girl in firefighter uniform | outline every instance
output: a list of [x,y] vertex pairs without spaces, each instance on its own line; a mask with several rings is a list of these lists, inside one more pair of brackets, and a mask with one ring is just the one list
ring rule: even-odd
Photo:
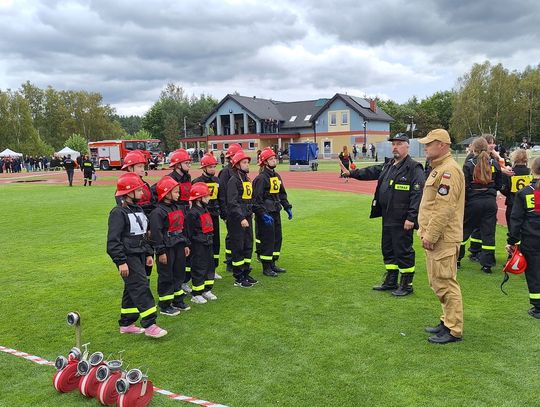
[[205,154],[201,160],[201,168],[203,172],[201,176],[193,180],[193,184],[200,182],[205,183],[209,189],[209,201],[206,206],[211,216],[214,230],[213,231],[213,244],[214,278],[219,279],[222,277],[214,270],[219,266],[220,250],[220,228],[219,224],[220,212],[220,204],[218,199],[219,189],[219,180],[215,175],[216,171],[217,161],[212,154]]
[[[478,137],[473,141],[472,146],[474,157],[465,162],[463,169],[465,179],[466,195],[463,234],[463,242],[468,241],[474,229],[480,229],[482,248],[479,258],[483,273],[491,273],[491,268],[496,265],[495,256],[495,237],[498,207],[496,202],[497,192],[502,188],[502,181],[501,170],[498,162],[489,156],[487,141],[482,137]],[[458,260],[458,265],[465,254],[465,247],[462,243]]]
[[156,255],[158,276],[157,286],[159,299],[160,314],[171,316],[179,315],[180,310],[189,310],[190,308],[183,300],[185,294],[181,287],[185,277],[186,257],[190,254],[189,243],[185,233],[185,213],[183,207],[177,203],[180,193],[180,185],[169,176],[164,176],[156,185],[156,192],[159,203],[150,215],[150,229]]
[[275,262],[279,259],[282,243],[282,236],[281,217],[280,213],[282,206],[287,213],[289,220],[292,219],[292,206],[288,201],[286,192],[281,177],[275,170],[277,163],[276,153],[270,148],[265,148],[261,153],[259,159],[260,172],[253,182],[253,210],[255,214],[256,228],[256,238],[257,252],[263,266],[263,274],[272,277],[276,277],[281,272],[285,272],[285,269],[278,267]]
[[[145,167],[147,164],[147,160],[143,153],[139,150],[134,150],[126,154],[121,169],[130,173],[134,173],[140,178],[144,185],[142,189],[142,196],[138,204],[143,210],[146,216],[148,217],[154,208],[156,203],[155,197],[150,186],[143,178],[145,174]],[[152,273],[153,266],[146,266],[145,268],[148,279]],[[121,204],[121,200],[120,197],[116,197],[117,204]]]
[[187,215],[187,231],[189,239],[191,243],[192,259],[191,265],[192,289],[192,302],[200,304],[204,304],[209,300],[215,300],[218,298],[212,292],[214,281],[214,273],[213,240],[214,228],[211,213],[207,210],[207,205],[210,199],[210,190],[206,183],[202,182],[197,182],[191,187],[190,196],[192,203]]
[[248,175],[250,158],[241,150],[234,155],[231,163],[234,169],[233,174],[229,180],[227,186],[227,219],[228,231],[230,238],[233,273],[235,280],[234,286],[248,288],[257,283],[257,280],[249,275],[253,247],[252,212],[252,185]]
[[[142,209],[137,203],[142,198],[144,184],[138,175],[130,172],[121,176],[118,181],[116,196],[122,197],[121,204],[112,209],[109,215],[107,243],[107,252],[117,267],[124,282],[124,289],[122,300],[121,315],[119,321],[120,333],[127,334],[139,334],[144,332],[146,336],[158,338],[168,333],[156,324],[157,311],[145,270],[145,265],[151,266],[153,252],[147,240],[147,234],[148,220]],[[141,325],[144,329],[138,328],[133,324],[140,318]]]
[[540,319],[540,157],[537,157],[533,162],[531,167],[534,180],[518,192],[516,194],[512,210],[507,250],[511,252],[518,243],[527,263],[525,274],[529,292],[529,301],[533,307],[527,312],[534,318]]
[[522,149],[516,149],[511,155],[512,167],[513,175],[509,176],[503,174],[503,179],[501,192],[506,198],[505,205],[506,203],[506,213],[505,213],[508,229],[510,231],[511,215],[516,193],[527,185],[532,181],[532,177],[530,174],[530,169],[528,166],[528,158],[526,150]]

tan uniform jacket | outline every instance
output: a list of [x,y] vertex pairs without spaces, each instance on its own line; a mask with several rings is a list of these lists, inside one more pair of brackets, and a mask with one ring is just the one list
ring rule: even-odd
[[449,153],[431,163],[433,169],[426,180],[422,199],[420,204],[418,221],[419,225],[418,236],[422,237],[432,243],[443,242],[461,242],[463,238],[463,227],[465,192],[464,177],[462,170]]

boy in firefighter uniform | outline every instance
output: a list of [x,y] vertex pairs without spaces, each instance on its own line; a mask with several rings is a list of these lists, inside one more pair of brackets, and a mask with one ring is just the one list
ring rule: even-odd
[[252,198],[253,188],[250,180],[248,176],[250,158],[241,150],[234,155],[231,162],[233,169],[233,174],[230,178],[227,185],[227,220],[228,230],[230,237],[233,273],[235,280],[234,286],[248,288],[257,283],[257,280],[249,275],[253,246],[252,213]]
[[[178,203],[183,207],[185,214],[189,205],[189,194],[191,186],[191,176],[189,173],[192,162],[191,157],[185,149],[179,149],[174,151],[171,156],[169,166],[173,171],[168,175],[178,183],[180,187],[180,197]],[[190,274],[191,269],[190,266],[190,259],[189,256],[186,260],[185,277],[181,289],[187,293],[191,293],[191,289],[188,283],[191,277]]]
[[234,155],[242,149],[241,144],[233,143],[228,148],[225,154],[225,158],[227,161],[227,165],[218,173],[219,184],[218,199],[220,207],[220,215],[226,225],[227,231],[225,239],[225,261],[228,271],[232,272],[232,258],[231,251],[230,236],[228,231],[229,227],[227,221],[227,195],[226,191],[229,180],[234,173],[232,164],[231,162]]
[[214,228],[211,213],[207,210],[207,205],[210,200],[210,190],[207,184],[203,182],[197,182],[192,185],[190,193],[191,208],[188,210],[187,219],[187,232],[191,243],[192,259],[191,265],[192,287],[192,297],[191,301],[198,304],[203,304],[210,300],[215,300],[218,298],[212,292],[214,281],[214,273],[215,269],[213,253],[213,238]]
[[150,229],[156,255],[158,276],[157,288],[158,292],[160,314],[171,316],[179,315],[181,309],[187,312],[190,308],[183,300],[185,294],[181,287],[184,280],[186,258],[190,252],[188,239],[185,233],[185,213],[182,206],[177,203],[180,193],[180,185],[169,176],[164,176],[156,185],[156,190],[158,201],[157,205],[150,215]]
[[[422,165],[411,158],[409,154],[409,138],[404,134],[397,134],[389,139],[392,143],[393,158],[382,165],[377,165],[350,171],[341,165],[343,173],[347,176],[360,180],[378,180],[375,194],[372,204],[370,218],[382,217],[382,238],[381,247],[386,270],[385,278],[381,285],[373,286],[373,290],[382,291],[391,290],[394,296],[406,296],[413,292],[413,280],[415,269],[415,252],[413,246],[413,233],[417,225],[418,210],[422,194],[425,177]],[[401,276],[400,283],[398,288],[398,271]]]
[[419,210],[418,220],[419,226],[418,233],[425,251],[429,285],[437,296],[442,307],[442,315],[437,326],[425,328],[425,331],[434,335],[428,338],[429,342],[435,344],[444,344],[461,341],[463,333],[463,304],[460,286],[457,280],[457,258],[463,233],[463,224],[465,193],[464,178],[461,168],[452,157],[450,148],[451,140],[447,131],[443,129],[436,129],[429,132],[426,137],[419,139],[420,143],[425,145],[424,150],[432,168],[429,176],[426,180]]
[[458,268],[465,253],[464,242],[468,241],[474,229],[480,229],[482,245],[479,258],[483,273],[491,273],[491,268],[496,264],[495,257],[495,236],[498,206],[496,201],[497,193],[502,187],[502,179],[500,166],[498,162],[489,156],[486,138],[478,137],[473,141],[472,146],[474,157],[465,162],[463,169],[465,178],[466,194],[465,215],[464,219],[463,238],[458,259]]
[[[116,196],[123,198],[121,204],[112,209],[109,215],[107,243],[107,253],[118,268],[120,274],[124,281],[124,290],[122,299],[121,316],[119,322],[121,334],[139,334],[144,332],[146,336],[157,338],[164,336],[167,332],[156,324],[157,311],[145,270],[145,265],[151,266],[153,261],[153,251],[147,241],[147,234],[148,220],[142,209],[137,203],[142,197],[144,185],[139,176],[133,173],[128,173],[123,175],[118,179]],[[133,323],[140,317],[143,329],[136,327]]]
[[525,274],[529,292],[529,300],[532,307],[528,312],[533,318],[540,319],[540,157],[536,157],[531,166],[533,181],[527,186],[523,188],[516,194],[512,211],[511,218],[507,249],[509,252],[515,248],[518,243],[527,263]]
[[514,201],[516,193],[523,188],[531,183],[532,179],[528,165],[528,160],[527,151],[523,149],[514,150],[511,155],[512,169],[514,174],[510,176],[503,174],[501,193],[506,197],[505,203],[506,205],[506,211],[505,213],[508,230],[510,230],[511,216]]
[[89,187],[92,185],[92,179],[95,173],[93,162],[89,159],[88,155],[84,155],[83,160],[81,164],[81,171],[83,172],[84,182],[84,186],[87,186],[87,182]]
[[259,175],[253,180],[253,211],[255,212],[257,252],[263,266],[263,274],[270,277],[275,277],[280,273],[285,272],[285,269],[278,267],[275,262],[279,259],[282,243],[282,232],[280,211],[282,206],[287,213],[290,221],[293,217],[292,210],[292,206],[287,199],[287,194],[280,176],[275,170],[277,163],[276,153],[270,148],[264,148],[259,157],[259,165],[261,168]]
[[[143,153],[139,150],[131,151],[125,156],[121,170],[126,171],[129,173],[134,173],[139,176],[144,185],[143,188],[143,193],[138,205],[141,206],[147,218],[155,207],[155,195],[152,193],[150,185],[142,178],[145,174],[145,167],[147,164],[147,160]],[[147,277],[150,277],[153,266],[145,266]],[[120,206],[121,202],[120,197],[116,197],[116,201]]]
[[212,154],[205,154],[201,160],[200,168],[201,168],[203,172],[201,176],[193,180],[193,184],[200,182],[204,182],[208,186],[210,193],[207,208],[212,218],[213,226],[213,243],[214,275],[214,279],[221,279],[221,277],[215,270],[219,266],[220,250],[220,229],[219,225],[220,213],[220,204],[218,199],[219,189],[219,180],[215,175],[216,171],[217,161]]

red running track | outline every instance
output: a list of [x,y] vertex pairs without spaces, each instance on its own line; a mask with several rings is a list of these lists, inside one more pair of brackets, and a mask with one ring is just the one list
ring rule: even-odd
[[[287,188],[309,189],[357,193],[372,195],[376,187],[376,181],[358,181],[351,178],[347,183],[345,179],[339,177],[339,173],[337,169],[335,173],[329,172],[300,172],[280,171],[280,174]],[[53,172],[10,174],[0,174],[0,184],[8,183],[25,182],[25,178],[40,176],[46,178],[38,183],[60,184],[67,182],[65,172],[60,171],[58,172]],[[116,181],[110,180],[100,180],[99,176],[105,176],[109,177],[122,175],[123,171],[111,171],[107,172],[99,171],[98,176],[97,185],[114,185]],[[504,203],[504,196],[499,195],[497,199],[498,208],[498,223],[502,225],[506,225],[505,213],[506,207]],[[159,177],[167,174],[170,170],[149,171],[149,177]],[[82,173],[76,170],[74,184],[78,185],[82,185]],[[200,175],[200,170],[194,169],[192,172],[193,178]],[[256,175],[252,173],[252,178]]]

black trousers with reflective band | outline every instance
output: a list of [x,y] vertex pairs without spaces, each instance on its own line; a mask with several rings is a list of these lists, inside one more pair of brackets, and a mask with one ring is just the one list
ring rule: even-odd
[[193,241],[191,246],[192,254],[191,268],[192,288],[192,295],[200,295],[205,291],[211,290],[213,286],[215,269],[213,257],[213,250],[212,245],[204,245]]
[[219,265],[220,243],[220,219],[218,215],[212,217],[214,231],[213,229],[213,252],[214,266],[216,269]]
[[405,230],[402,225],[385,225],[383,224],[381,246],[383,257],[387,270],[398,269],[403,272],[414,272],[415,262],[415,252],[413,246],[413,237],[414,229],[409,230]]
[[267,225],[263,222],[262,217],[257,216],[255,217],[256,225],[256,246],[256,251],[262,260],[269,261],[274,261],[278,260],[282,244],[282,229],[280,212],[271,212],[270,214],[273,219],[273,224]]
[[145,269],[145,254],[140,255],[130,255],[127,259],[127,263],[129,270],[129,276],[123,277],[124,283],[124,289],[122,299],[122,306],[121,315],[119,321],[119,326],[128,326],[134,323],[141,316],[141,324],[142,328],[147,328],[155,323],[157,314],[154,299],[151,292]]
[[540,238],[524,236],[521,242],[520,248],[527,262],[527,267],[525,273],[525,275],[529,292],[529,300],[532,305],[540,311]]
[[240,221],[236,221],[228,220],[228,230],[230,238],[232,262],[233,267],[238,270],[247,270],[251,262],[253,247],[253,236],[252,215],[247,218],[250,227],[244,228],[240,225]]
[[[480,233],[480,238],[482,242],[481,247],[481,251],[479,255],[481,265],[487,267],[492,267],[496,265],[495,254],[495,237],[498,206],[497,208],[496,198],[491,196],[475,198],[466,203],[464,217],[463,238],[462,242],[466,242],[471,236],[475,229],[479,229]],[[465,254],[465,245],[462,244],[460,249],[459,260],[463,258]]]
[[166,249],[167,258],[167,264],[163,264],[159,262],[159,256],[156,256],[156,260],[158,276],[157,288],[159,299],[159,308],[166,308],[172,304],[176,297],[180,297],[183,293],[181,290],[181,285],[184,281],[185,274],[186,260],[184,248],[184,244],[178,244],[172,247]]

